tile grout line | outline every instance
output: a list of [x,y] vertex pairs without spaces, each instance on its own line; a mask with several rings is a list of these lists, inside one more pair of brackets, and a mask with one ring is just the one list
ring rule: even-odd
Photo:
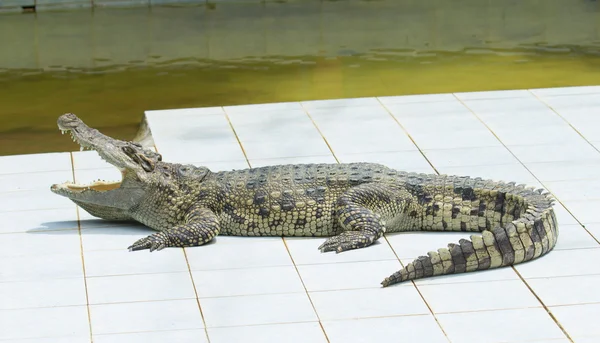
[[[580,136],[595,150],[599,152],[600,152],[600,150],[593,145],[580,131],[576,128],[565,118],[556,110],[545,101],[534,93],[529,90],[527,91],[532,94],[536,99],[542,103],[558,116],[566,123]],[[583,95],[581,94],[575,94],[578,95]]]
[[317,310],[309,293],[307,289],[304,281],[301,275],[289,248],[286,241],[284,237],[281,237],[282,241],[290,258],[302,285],[313,310],[317,318],[320,327],[324,335],[327,342],[329,343],[330,341],[328,336],[325,330]]
[[[436,323],[444,335],[448,342],[452,342],[451,341],[448,335],[444,329],[441,323],[430,305],[427,301],[424,296],[420,290],[418,285],[415,282],[415,280],[411,280],[411,282],[413,286],[425,304]],[[395,250],[390,243],[386,235],[383,235],[384,239],[385,239],[396,258],[404,269],[405,266],[404,264],[398,256]]]
[[[532,174],[535,178],[543,187],[547,188],[541,180],[513,153],[506,145],[494,131],[477,115],[473,109],[472,109],[458,97],[454,94],[455,98],[466,108],[486,127],[507,150],[528,172]],[[572,343],[573,341],[557,319],[552,314],[548,308],[538,295],[533,291],[533,289],[527,282],[524,278],[523,279],[514,265],[510,266],[515,272],[520,277],[522,281],[530,291],[536,298],[555,323]],[[557,197],[555,197],[558,202],[572,215],[572,214]],[[596,238],[586,229],[587,233],[588,232],[594,240]],[[573,217],[579,222],[579,221],[574,215]]]
[[543,307],[544,309],[559,328],[570,342],[573,343],[574,341],[573,339],[550,310],[548,307],[535,292],[533,289],[526,281],[518,271],[513,264],[512,268],[518,276],[520,279],[534,296]]
[[376,97],[376,98],[379,103],[384,109],[399,126],[415,146],[421,154],[423,157],[435,172],[435,173],[439,175],[440,174],[433,164],[427,157],[424,152],[418,145],[414,139],[410,134],[408,131],[392,113],[379,98],[380,97]]
[[[86,307],[88,319],[89,335],[90,342],[94,342],[93,336],[91,314],[89,298],[89,293],[87,281],[87,275],[85,265],[85,261],[83,241],[81,230],[81,222],[79,212],[79,206],[76,206],[76,211],[78,231],[80,247],[83,276],[84,285],[85,289],[86,301]],[[70,152],[71,164],[72,170],[73,182],[76,182],[74,157],[72,152]]]
[[337,163],[341,163],[340,162],[333,149],[329,142],[327,140],[323,133],[317,125],[314,119],[310,114],[308,110],[303,106],[302,102],[297,102],[310,120],[320,135],[330,151]]
[[246,152],[240,139],[225,109],[225,107],[221,106],[224,115],[226,120],[230,127],[241,149],[247,164],[251,167],[250,162]]
[[204,332],[208,342],[210,343],[210,338],[208,334],[208,331],[206,323],[205,316],[202,309],[199,296],[196,288],[195,283],[189,262],[186,249],[182,248],[188,271],[189,276],[191,281],[193,290],[195,295],[195,299],[197,303],[200,314],[202,319],[203,327]]

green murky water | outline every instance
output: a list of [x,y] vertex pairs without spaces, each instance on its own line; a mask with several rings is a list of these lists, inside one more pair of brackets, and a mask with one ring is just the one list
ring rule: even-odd
[[600,84],[600,2],[590,0],[412,1],[403,0],[357,1],[340,0],[250,4],[229,3],[198,7],[82,11],[0,16],[0,155],[73,150],[77,147],[56,130],[55,119],[64,112],[76,113],[91,125],[112,136],[131,140],[136,132],[145,110],[353,97],[586,85]]

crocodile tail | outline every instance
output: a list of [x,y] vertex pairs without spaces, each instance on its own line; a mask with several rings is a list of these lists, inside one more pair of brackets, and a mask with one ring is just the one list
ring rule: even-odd
[[547,253],[553,249],[556,243],[558,236],[557,222],[552,205],[553,200],[549,194],[537,189],[531,192],[533,199],[529,199],[525,213],[518,218],[504,225],[470,236],[470,240],[461,239],[458,244],[450,243],[448,247],[429,252],[426,256],[421,256],[408,264],[402,269],[388,277],[381,283],[384,287],[405,281],[440,275],[455,274],[480,270],[484,270],[512,265],[532,260]]

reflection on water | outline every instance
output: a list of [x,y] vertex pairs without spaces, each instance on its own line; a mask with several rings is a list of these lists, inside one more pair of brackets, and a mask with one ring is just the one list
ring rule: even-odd
[[55,120],[63,112],[75,112],[91,125],[112,136],[129,139],[134,136],[144,110],[353,97],[600,84],[600,7],[595,0],[508,0],[496,1],[462,0],[450,1],[380,0],[376,1],[326,1],[254,4],[221,4],[205,7],[104,10],[0,16],[0,155],[52,151],[67,151],[77,148],[57,132]]

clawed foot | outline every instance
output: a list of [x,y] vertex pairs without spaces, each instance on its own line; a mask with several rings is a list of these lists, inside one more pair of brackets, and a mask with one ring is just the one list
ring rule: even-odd
[[361,248],[365,247],[373,243],[375,239],[362,233],[350,231],[347,231],[337,236],[331,237],[326,240],[318,249],[322,252],[334,251],[338,253],[349,250]]
[[167,237],[163,232],[159,232],[138,240],[132,245],[128,247],[128,251],[135,251],[147,249],[151,252],[155,251],[159,251],[167,247],[169,242]]

